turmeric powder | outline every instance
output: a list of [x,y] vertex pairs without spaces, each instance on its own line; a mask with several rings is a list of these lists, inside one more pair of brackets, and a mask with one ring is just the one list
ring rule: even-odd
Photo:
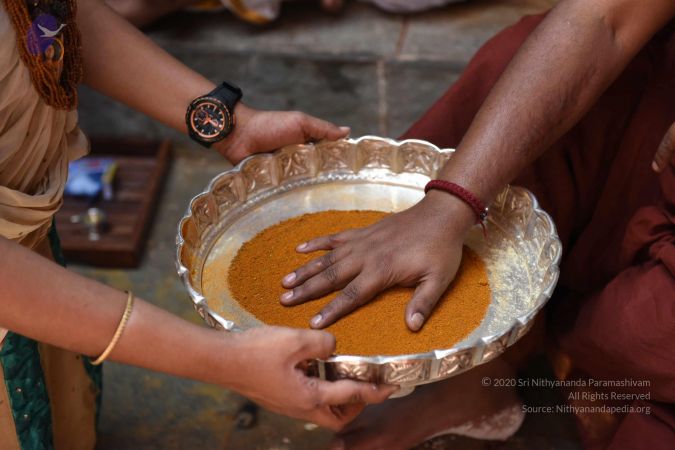
[[[446,291],[423,328],[417,332],[409,331],[404,320],[405,307],[412,295],[414,289],[398,287],[390,288],[365,305],[325,329],[336,336],[338,354],[367,355],[400,355],[450,348],[471,333],[481,322],[487,311],[491,296],[484,262],[471,250],[464,246],[462,262],[455,279]],[[387,213],[372,211],[325,211],[292,218],[264,230],[241,247],[229,268],[228,281],[231,294],[242,307],[266,324],[304,328],[309,328],[309,319],[338,294],[333,293],[317,300],[290,307],[280,304],[279,297],[285,291],[280,282],[283,276],[324,252],[319,252],[309,255],[297,253],[294,248],[299,244],[323,235],[335,233],[347,229],[367,226],[383,218]],[[225,270],[216,260],[204,267],[203,284],[207,297],[223,291]]]

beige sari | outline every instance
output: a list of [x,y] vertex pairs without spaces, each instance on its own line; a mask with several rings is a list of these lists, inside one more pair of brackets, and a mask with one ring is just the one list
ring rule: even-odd
[[[0,2],[0,235],[50,258],[51,252],[46,238],[54,215],[61,205],[69,162],[86,154],[88,150],[88,141],[77,125],[77,112],[58,110],[45,104],[33,86],[29,72],[21,60],[17,48],[15,32],[4,8]],[[94,393],[80,356],[39,343],[40,359],[51,410],[54,448],[58,449],[91,449],[95,446]],[[9,450],[20,449],[12,411],[11,396],[5,389],[5,373],[0,362],[0,449]],[[0,350],[7,334],[6,330],[0,329]]]

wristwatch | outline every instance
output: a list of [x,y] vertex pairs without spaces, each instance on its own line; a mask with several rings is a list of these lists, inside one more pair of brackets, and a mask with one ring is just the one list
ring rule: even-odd
[[189,104],[186,114],[186,122],[189,136],[198,143],[208,148],[214,143],[222,140],[231,133],[235,124],[234,108],[236,104],[242,97],[242,90],[235,85],[224,81],[212,91],[205,95],[197,98]]

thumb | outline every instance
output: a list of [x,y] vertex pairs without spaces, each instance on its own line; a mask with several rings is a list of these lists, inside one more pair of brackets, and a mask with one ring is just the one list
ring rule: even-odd
[[331,334],[323,331],[311,330],[302,330],[300,351],[298,352],[298,356],[303,359],[315,359],[313,358],[325,359],[329,357],[334,353],[336,345],[335,337]]
[[335,140],[346,137],[350,131],[350,127],[339,127],[327,121],[322,120],[312,116],[305,115],[301,123],[302,129],[306,140],[320,140],[324,139],[331,140]]
[[659,174],[667,165],[675,152],[675,122],[667,131],[657,150],[652,163],[652,169]]
[[419,331],[432,312],[439,299],[446,289],[448,285],[435,278],[423,280],[416,288],[412,298],[406,308],[406,322],[409,328],[413,331]]

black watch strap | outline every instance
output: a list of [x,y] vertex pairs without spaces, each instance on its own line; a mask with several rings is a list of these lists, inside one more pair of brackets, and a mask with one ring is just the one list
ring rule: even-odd
[[205,97],[214,97],[224,103],[233,115],[235,104],[242,98],[243,94],[241,89],[237,86],[231,83],[223,82],[212,91]]

